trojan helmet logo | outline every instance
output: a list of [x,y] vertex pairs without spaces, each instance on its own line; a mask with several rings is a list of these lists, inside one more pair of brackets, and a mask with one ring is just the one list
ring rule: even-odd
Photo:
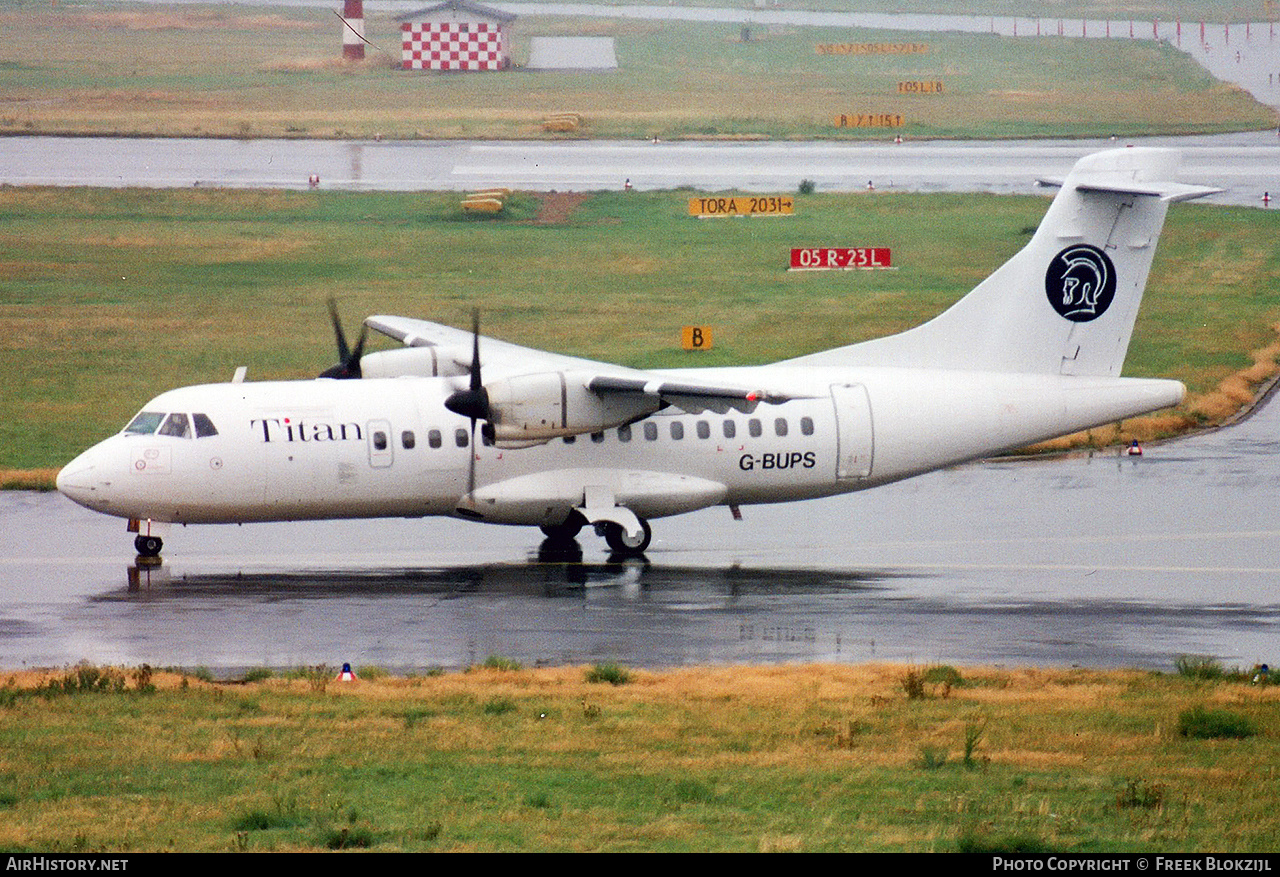
[[1046,295],[1053,308],[1063,317],[1074,322],[1086,322],[1094,320],[1105,312],[1113,300],[1116,288],[1115,266],[1103,251],[1095,247],[1083,244],[1066,248],[1059,252],[1050,263],[1045,279]]

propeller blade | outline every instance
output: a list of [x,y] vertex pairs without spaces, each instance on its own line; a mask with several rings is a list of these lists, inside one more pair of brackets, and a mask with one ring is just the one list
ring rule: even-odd
[[483,385],[481,373],[479,342],[479,309],[473,311],[473,355],[470,368],[469,384],[467,389],[454,392],[444,402],[446,408],[459,415],[468,417],[472,420],[473,448],[475,421],[480,420],[490,421],[491,417],[491,408],[488,394]]
[[475,434],[476,421],[473,417],[471,421],[471,436],[469,449],[470,455],[468,478],[468,497],[473,497],[475,488],[475,469],[476,459]]
[[467,389],[456,391],[445,400],[444,405],[448,410],[470,419],[470,435],[467,497],[474,495],[476,479],[476,427],[479,420],[490,421],[491,411],[488,393],[483,386],[479,345],[479,309],[473,309],[473,348]]
[[367,336],[367,326],[362,325],[361,332],[354,350],[349,348],[334,298],[329,298],[328,307],[334,332],[340,362],[322,372],[318,377],[341,379],[358,379],[362,377],[360,362]]
[[470,389],[474,392],[481,389],[480,370],[479,333],[479,310],[473,308],[473,352],[471,368],[471,374]]
[[335,299],[329,298],[327,303],[336,339],[339,355],[340,362],[344,362],[348,359],[350,355],[340,317],[337,308]]

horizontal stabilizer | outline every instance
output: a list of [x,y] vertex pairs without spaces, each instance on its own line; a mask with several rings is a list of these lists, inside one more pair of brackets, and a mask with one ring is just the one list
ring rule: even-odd
[[[1154,184],[1130,185],[1114,182],[1091,182],[1086,180],[1077,182],[1075,187],[1082,191],[1108,192],[1118,194],[1157,197],[1166,202],[1182,202],[1220,193],[1223,189],[1167,181]],[[1065,181],[1046,178],[1038,178],[1037,183],[1042,186],[1061,187]]]

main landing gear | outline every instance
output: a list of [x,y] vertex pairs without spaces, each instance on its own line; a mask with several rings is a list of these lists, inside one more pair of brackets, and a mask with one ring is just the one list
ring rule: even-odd
[[628,534],[623,526],[614,522],[603,522],[597,526],[603,530],[605,541],[615,553],[627,555],[638,555],[643,553],[650,544],[652,536],[651,528],[647,521],[640,519],[642,532],[633,536]]
[[[635,534],[629,534],[623,525],[614,521],[605,520],[597,521],[594,526],[598,535],[602,535],[613,553],[628,556],[636,556],[644,553],[651,543],[652,535],[651,527],[646,520],[639,518],[640,532]],[[566,521],[558,525],[544,525],[540,528],[549,541],[562,542],[572,542],[588,521],[575,510]]]

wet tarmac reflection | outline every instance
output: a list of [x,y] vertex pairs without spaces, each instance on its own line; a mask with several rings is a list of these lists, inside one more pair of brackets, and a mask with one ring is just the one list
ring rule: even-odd
[[132,563],[132,540],[120,521],[85,511],[57,494],[0,493],[0,667],[58,666],[78,661],[199,667],[230,673],[246,667],[360,663],[402,672],[464,667],[498,654],[529,665],[616,662],[638,667],[806,661],[1170,667],[1178,654],[1213,654],[1231,667],[1278,662],[1280,627],[1280,406],[1271,404],[1240,425],[1158,447],[1135,459],[1113,451],[1050,460],[994,460],[951,469],[863,493],[805,503],[743,508],[743,521],[718,508],[655,522],[654,541],[644,559],[609,558],[602,541],[585,534],[567,548],[538,543],[533,530],[478,525],[455,519],[348,521],[175,529],[158,564]]

